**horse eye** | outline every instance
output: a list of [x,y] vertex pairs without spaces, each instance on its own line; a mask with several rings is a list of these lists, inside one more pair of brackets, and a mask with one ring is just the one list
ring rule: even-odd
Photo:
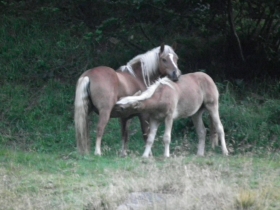
[[162,61],[165,62],[166,62],[166,59],[162,58]]

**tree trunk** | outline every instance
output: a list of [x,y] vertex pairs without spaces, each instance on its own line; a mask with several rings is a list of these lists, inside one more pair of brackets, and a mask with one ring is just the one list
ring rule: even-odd
[[238,36],[236,32],[233,19],[232,4],[232,0],[227,0],[228,6],[227,4],[228,14],[228,19],[231,31],[236,40],[238,47],[241,59],[244,61],[245,61],[243,54],[243,52],[241,44]]

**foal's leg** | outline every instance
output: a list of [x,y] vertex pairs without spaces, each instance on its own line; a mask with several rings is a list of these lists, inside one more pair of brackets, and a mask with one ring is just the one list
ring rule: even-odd
[[212,144],[212,148],[214,149],[217,145],[218,147],[218,135],[215,128],[214,123],[212,118],[210,116],[210,140]]
[[171,134],[173,122],[173,120],[172,116],[169,116],[165,118],[165,130],[163,139],[165,146],[165,150],[164,155],[165,157],[169,157],[170,155],[170,148],[169,148],[171,140]]
[[148,157],[151,152],[151,148],[153,144],[159,124],[158,122],[154,120],[150,120],[150,129],[147,141],[146,143],[146,147],[144,153],[142,157]]
[[96,148],[95,146],[95,155],[101,155],[101,142],[104,132],[106,126],[109,120],[110,116],[110,114],[111,110],[107,110],[107,109],[105,110],[100,110],[99,115],[99,119],[97,129]]
[[142,134],[143,136],[143,138],[145,142],[146,143],[149,131],[149,116],[147,114],[143,114],[143,113],[138,116],[140,122]]
[[203,122],[202,117],[204,110],[205,109],[200,109],[199,111],[192,116],[192,120],[194,124],[199,141],[197,155],[200,156],[204,156],[205,142],[206,134],[206,130]]
[[[145,144],[146,144],[149,132],[149,115],[144,113],[143,113],[138,116],[140,121],[141,128],[143,137]],[[149,156],[152,156],[152,151],[151,149]]]
[[226,147],[225,138],[224,129],[222,124],[220,120],[218,108],[218,104],[206,104],[206,107],[209,112],[211,119],[213,128],[212,128],[214,132],[216,131],[221,142],[222,150],[222,151],[224,155],[228,155],[228,151]]
[[123,157],[127,156],[127,147],[129,139],[128,130],[128,128],[131,122],[131,119],[123,118],[121,118],[120,121],[121,125],[122,137],[122,147],[121,156]]

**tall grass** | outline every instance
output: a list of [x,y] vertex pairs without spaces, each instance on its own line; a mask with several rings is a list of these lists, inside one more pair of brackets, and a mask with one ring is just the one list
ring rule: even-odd
[[[16,147],[43,152],[59,151],[62,149],[67,151],[71,151],[75,150],[75,145],[73,121],[73,103],[75,87],[73,84],[68,84],[54,79],[50,79],[41,86],[36,88],[27,84],[17,83],[12,82],[2,85],[0,103],[1,116],[0,127],[1,133],[0,138],[1,144]],[[280,101],[274,98],[268,93],[261,95],[262,99],[256,99],[252,92],[247,91],[241,95],[237,95],[238,92],[235,87],[225,83],[220,89],[221,94],[220,103],[220,114],[225,130],[227,143],[232,153],[237,153],[249,151],[269,152],[278,151],[280,146],[279,141],[280,132],[279,119]],[[197,141],[197,137],[192,123],[190,119],[185,119],[176,122],[173,129],[172,142],[171,147],[172,151],[187,150],[192,153],[195,153]],[[121,147],[120,136],[120,127],[117,119],[111,119],[105,134],[103,144],[103,149],[116,155]],[[143,151],[144,144],[137,119],[133,119],[131,130],[131,134],[130,149],[140,155]],[[164,127],[162,126],[157,135],[154,151],[156,155],[161,155],[163,150],[162,137]],[[96,124],[98,117],[96,114],[92,114],[91,135],[92,142],[95,140],[95,134]],[[209,127],[208,118],[207,113],[205,116],[206,127]]]
[[279,111],[280,105],[279,107],[280,102],[278,98],[279,94],[275,88],[278,83],[277,81],[268,80],[261,83],[254,83],[249,86],[244,85],[241,87],[233,85],[229,83],[224,86],[221,90],[221,100],[220,111],[223,120],[228,141],[230,143],[234,150],[245,151],[260,151],[265,148],[270,151],[278,151],[280,146],[279,141],[280,127],[278,122],[279,118],[277,114]]

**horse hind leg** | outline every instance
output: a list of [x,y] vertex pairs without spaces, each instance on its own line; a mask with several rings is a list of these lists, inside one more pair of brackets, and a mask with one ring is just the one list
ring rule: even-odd
[[218,104],[209,104],[205,106],[209,112],[211,119],[211,133],[212,147],[216,145],[219,138],[221,142],[222,151],[224,155],[228,155],[228,151],[226,146],[224,130],[223,126],[220,119],[218,108]]
[[210,127],[210,141],[212,144],[212,149],[214,149],[217,145],[218,147],[218,135],[214,126],[214,123],[211,117],[210,118],[210,124],[211,122]]
[[129,140],[128,129],[131,123],[131,119],[123,118],[121,118],[120,121],[122,133],[122,148],[121,155],[122,157],[126,157],[127,156],[127,152],[128,144]]
[[170,150],[171,134],[173,122],[172,115],[171,117],[167,116],[169,117],[166,117],[165,122],[165,130],[163,139],[165,146],[164,156],[167,157],[171,156],[170,155]]
[[96,146],[95,149],[95,155],[101,155],[101,143],[105,128],[108,123],[108,122],[110,118],[110,110],[101,110],[99,113],[99,118],[97,128]]
[[198,147],[197,155],[200,156],[204,156],[205,145],[206,133],[206,129],[203,122],[202,117],[204,110],[205,109],[200,109],[199,111],[192,116],[192,120],[194,124],[196,131],[199,140]]

